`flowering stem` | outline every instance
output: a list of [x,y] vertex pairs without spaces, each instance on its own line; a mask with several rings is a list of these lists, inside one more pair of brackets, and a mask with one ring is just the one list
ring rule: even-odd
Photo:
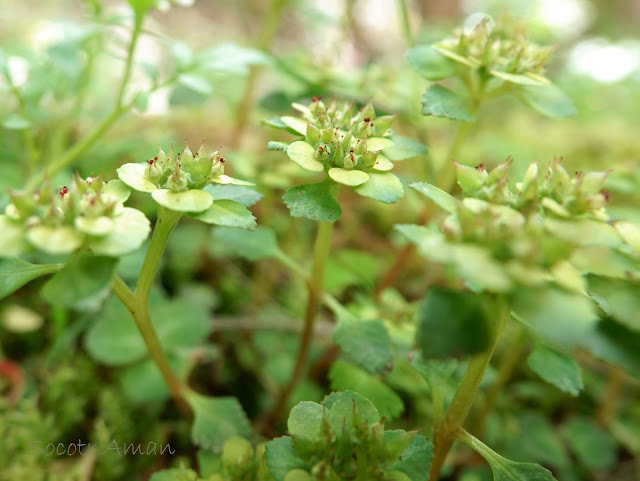
[[177,406],[188,417],[190,410],[182,395],[183,385],[172,369],[167,356],[152,324],[149,311],[149,293],[170,234],[183,214],[158,206],[158,217],[152,238],[140,274],[135,292],[132,292],[120,277],[116,276],[112,283],[112,290],[129,311],[144,341],[151,358],[159,370]]
[[412,34],[410,22],[406,0],[397,0],[398,8],[402,23],[402,27],[406,42],[408,47],[412,47],[414,45],[413,34]]
[[278,418],[286,407],[290,397],[305,371],[313,335],[313,330],[315,318],[323,297],[323,290],[325,269],[329,254],[333,226],[332,222],[320,222],[317,230],[314,252],[314,258],[311,275],[308,279],[308,298],[303,330],[294,369],[287,383],[280,393],[273,407],[258,423],[259,429],[269,425]]
[[437,480],[447,455],[452,447],[454,441],[465,421],[500,337],[510,311],[502,305],[495,311],[500,314],[496,317],[496,324],[493,329],[491,344],[486,351],[476,355],[471,358],[451,404],[448,409],[443,420],[436,424],[434,430],[434,456],[431,466],[429,479],[435,481]]

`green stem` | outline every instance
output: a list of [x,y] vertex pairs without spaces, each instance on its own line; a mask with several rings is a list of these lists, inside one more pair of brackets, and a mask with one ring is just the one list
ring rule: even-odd
[[474,450],[480,454],[486,459],[491,459],[495,458],[496,453],[490,448],[468,432],[464,428],[459,428],[456,433],[456,438],[466,444]]
[[402,27],[406,42],[408,47],[413,47],[414,43],[413,36],[411,28],[406,0],[397,0],[398,8],[401,17]]
[[504,386],[511,377],[514,370],[521,360],[523,352],[527,344],[526,332],[524,328],[520,323],[515,323],[516,331],[510,339],[509,346],[500,363],[495,381],[490,388],[487,393],[486,399],[479,415],[475,430],[478,435],[482,437],[484,432],[489,413],[492,411],[498,396]]
[[273,407],[258,423],[260,430],[279,418],[286,406],[290,397],[305,371],[313,336],[314,323],[323,295],[324,278],[326,263],[328,259],[333,228],[333,223],[327,222],[320,222],[316,236],[314,252],[314,258],[311,275],[308,279],[308,298],[303,330],[294,369],[287,383],[280,393]]
[[182,396],[182,384],[173,371],[166,354],[152,325],[148,308],[148,302],[140,298],[132,292],[123,280],[119,276],[115,276],[112,282],[112,292],[118,297],[128,310],[135,322],[138,329],[142,336],[148,351],[151,358],[158,368],[163,378],[169,389],[171,395],[180,409],[183,410],[185,405]]
[[145,16],[136,12],[132,34],[128,49],[124,72],[120,85],[119,91],[116,103],[116,108],[122,108],[125,93],[131,76],[136,46],[140,35],[144,17]]
[[435,481],[437,480],[445,460],[459,431],[463,426],[500,337],[509,313],[508,309],[501,306],[495,311],[498,313],[493,330],[491,344],[487,350],[471,358],[451,404],[448,409],[443,420],[435,425],[434,432],[434,457],[432,461],[429,479]]
[[[235,124],[233,129],[231,143],[232,147],[237,147],[241,142],[244,131],[248,123],[249,115],[253,103],[255,87],[258,82],[262,68],[261,66],[253,65],[250,69],[246,82],[243,96],[235,111]],[[271,44],[275,36],[283,9],[289,0],[272,0],[264,23],[262,35],[258,46],[260,50],[268,52]]]
[[147,303],[152,285],[160,262],[169,237],[174,228],[182,216],[182,213],[168,209],[158,204],[158,215],[151,241],[146,254],[136,288],[135,294],[138,299]]

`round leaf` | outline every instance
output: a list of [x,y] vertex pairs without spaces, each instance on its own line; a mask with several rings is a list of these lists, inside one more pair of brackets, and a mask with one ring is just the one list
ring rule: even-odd
[[369,175],[363,171],[355,170],[348,170],[340,168],[331,168],[328,172],[329,176],[335,181],[342,184],[350,186],[356,186],[360,185],[364,183],[369,179]]
[[28,250],[28,246],[25,240],[24,229],[22,226],[16,225],[4,215],[0,215],[0,257],[10,257],[17,256]]
[[434,84],[427,89],[423,96],[423,106],[422,113],[425,115],[432,115],[438,117],[444,117],[457,120],[461,120],[467,122],[473,122],[474,118],[468,107],[465,99],[459,95],[448,89],[437,84]]
[[159,204],[171,210],[182,212],[202,212],[209,208],[213,202],[213,197],[207,192],[195,189],[182,192],[176,192],[166,189],[159,189],[152,193],[153,199]]
[[206,223],[232,227],[238,227],[253,230],[256,226],[256,219],[248,209],[241,204],[232,200],[216,200],[207,210],[191,216]]
[[324,165],[315,159],[315,149],[309,144],[303,141],[295,141],[287,148],[287,153],[290,159],[292,160],[304,169],[316,172],[322,172],[324,169]]
[[151,193],[158,189],[158,187],[150,181],[145,178],[144,174],[148,166],[145,164],[131,163],[127,163],[118,168],[117,171],[119,177],[125,184],[134,189],[142,192]]
[[375,164],[373,165],[373,169],[379,171],[388,171],[392,169],[393,169],[394,165],[389,159],[382,155],[378,155]]
[[233,184],[231,185],[247,186],[251,186],[255,185],[254,183],[238,179],[233,178],[229,176],[223,174],[212,178],[210,180],[215,183],[226,185]]
[[335,222],[342,214],[342,210],[332,193],[331,189],[333,182],[328,179],[320,183],[303,185],[290,187],[286,192],[283,199],[293,217],[304,217],[323,222]]
[[284,124],[302,135],[306,135],[307,128],[307,124],[304,120],[297,117],[288,116],[284,116],[280,118],[280,119]]
[[83,235],[79,234],[73,227],[69,226],[54,227],[41,225],[35,226],[27,230],[27,238],[32,245],[45,252],[52,254],[60,254],[71,253],[82,245],[83,239]]
[[94,253],[102,255],[113,256],[120,256],[126,254],[135,250],[141,246],[147,238],[151,229],[150,223],[143,213],[135,209],[131,208],[125,207],[120,215],[114,218],[114,226],[112,231],[108,235],[92,241],[89,246]]
[[369,180],[365,183],[354,188],[357,193],[363,196],[372,198],[388,204],[395,203],[403,196],[404,192],[402,185],[398,178],[394,175],[390,173],[369,173]]
[[74,222],[75,227],[80,231],[90,235],[99,236],[105,235],[114,229],[114,222],[111,218],[103,216],[93,218],[89,217],[81,217],[76,218]]

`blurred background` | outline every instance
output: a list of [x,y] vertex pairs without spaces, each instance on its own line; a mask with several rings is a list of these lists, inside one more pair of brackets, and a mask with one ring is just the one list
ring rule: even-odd
[[[64,171],[50,175],[53,186],[68,184],[72,171],[103,173],[110,180],[121,163],[144,161],[173,142],[198,147],[203,140],[210,151],[222,145],[228,174],[255,182],[259,202],[251,207],[260,224],[274,228],[284,252],[305,262],[310,257],[313,223],[290,217],[280,198],[288,186],[310,181],[284,154],[266,150],[268,140],[292,140],[290,135],[261,124],[263,120],[293,112],[290,105],[320,95],[365,103],[372,97],[378,113],[399,113],[393,131],[427,144],[430,153],[395,165],[402,182],[429,181],[445,157],[456,131],[453,121],[421,115],[421,97],[428,83],[410,68],[404,56],[410,47],[446,38],[471,13],[482,12],[497,17],[505,11],[528,20],[532,39],[540,45],[557,45],[546,75],[570,96],[579,113],[571,119],[549,119],[523,106],[515,97],[487,103],[457,160],[468,165],[494,165],[513,155],[515,178],[533,161],[564,157],[568,170],[613,170],[607,181],[610,217],[640,221],[640,134],[640,0],[275,0],[162,0],[145,23],[125,99],[132,107]],[[2,463],[14,463],[9,481],[49,479],[33,475],[51,470],[66,471],[71,461],[53,462],[23,455],[35,433],[55,428],[54,439],[71,439],[91,433],[92,439],[109,439],[116,433],[165,439],[169,430],[176,445],[188,446],[186,427],[175,426],[176,416],[161,402],[168,396],[151,363],[126,365],[109,357],[96,339],[111,335],[107,323],[123,315],[111,305],[95,313],[81,314],[43,304],[36,284],[0,301],[0,357],[19,365],[27,405],[18,419],[0,410],[0,439],[13,439],[11,446],[0,448],[0,480]],[[0,209],[9,202],[8,189],[22,189],[28,177],[81,141],[112,112],[130,39],[132,16],[126,2],[91,0],[82,1],[2,0],[0,18],[0,60],[4,58],[12,83],[0,75]],[[292,367],[306,286],[273,260],[250,262],[228,258],[225,246],[212,240],[210,226],[183,221],[171,238],[161,276],[165,296],[182,301],[183,315],[204,319],[209,333],[197,347],[176,357],[177,364],[203,392],[237,396],[251,418],[263,412]],[[636,480],[640,447],[640,407],[636,399],[638,381],[582,352],[578,358],[585,364],[585,392],[580,398],[568,398],[533,381],[525,366],[504,406],[506,414],[489,423],[499,452],[561,468],[567,479]],[[344,213],[335,232],[325,288],[364,317],[383,317],[397,340],[411,340],[415,304],[425,291],[424,261],[417,258],[375,302],[372,292],[403,244],[392,224],[415,222],[425,201],[407,188],[405,198],[393,206],[382,205],[346,191],[341,199]],[[615,435],[591,431],[593,443],[581,452],[580,463],[606,451],[599,464],[586,466],[569,460],[549,434],[567,413],[592,414],[602,408],[603,392],[631,385]],[[301,384],[292,400],[319,399],[327,392],[327,370],[336,353],[331,351],[331,315],[323,312],[310,378]],[[400,366],[387,381],[401,396],[407,409],[397,424],[412,428],[429,414],[425,387]],[[93,459],[94,480],[145,479],[153,461],[134,459],[125,466]],[[118,272],[126,281],[135,281],[145,249],[122,259]],[[619,359],[640,372],[639,345],[632,339]],[[133,194],[130,203],[154,219],[155,205],[143,194]],[[451,479],[484,480],[487,472],[474,471]],[[512,445],[529,431],[536,442]],[[12,388],[7,376],[0,378],[0,390]]]

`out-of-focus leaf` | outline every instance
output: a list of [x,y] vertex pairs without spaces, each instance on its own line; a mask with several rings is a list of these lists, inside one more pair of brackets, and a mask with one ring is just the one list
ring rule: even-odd
[[588,277],[588,291],[605,313],[619,322],[623,323],[626,327],[640,333],[640,286],[621,279],[615,279],[593,275]]
[[208,192],[213,196],[214,201],[223,199],[232,200],[241,204],[246,207],[250,207],[262,199],[263,195],[260,193],[254,190],[244,186],[230,184],[226,185],[216,184],[211,184],[202,189]]
[[231,437],[238,436],[248,438],[251,434],[251,428],[247,417],[241,405],[235,397],[207,397],[190,391],[185,397],[194,412],[194,420],[191,432],[192,441],[197,445],[205,449],[216,451],[220,451],[225,441]]
[[576,455],[581,464],[590,470],[602,470],[611,468],[616,462],[617,458],[616,442],[612,436],[587,418],[581,417],[575,417],[563,426],[562,432],[571,449]]
[[334,331],[333,337],[334,341],[351,360],[359,366],[372,373],[382,373],[390,364],[392,360],[391,341],[388,332],[382,321],[376,320],[361,321],[351,320],[341,320]]
[[432,115],[438,117],[442,117],[469,122],[474,122],[474,117],[468,107],[465,99],[459,95],[448,89],[437,84],[434,84],[427,89],[423,96],[423,106],[422,113],[425,115]]
[[382,153],[391,161],[400,161],[420,156],[428,153],[428,149],[426,145],[413,139],[396,135],[389,137],[393,144],[384,148]]
[[528,364],[542,379],[554,385],[559,389],[576,397],[584,387],[580,367],[573,358],[565,354],[538,343],[528,358]]
[[288,436],[283,437],[276,438],[267,443],[265,453],[266,460],[269,472],[277,481],[284,481],[288,472],[295,469],[301,469],[306,468],[305,462],[297,456],[292,438]]
[[552,84],[545,86],[521,86],[518,90],[517,96],[527,105],[545,116],[559,118],[575,116],[576,112],[575,106],[569,97],[560,89]]
[[0,258],[0,299],[4,298],[32,280],[45,275],[55,273],[61,270],[64,266],[61,264],[39,264],[41,265],[32,264],[19,258]]
[[381,381],[369,373],[351,364],[340,360],[333,363],[329,373],[329,377],[332,390],[337,391],[343,391],[350,390],[361,394],[370,401],[377,408],[381,415],[389,419],[394,419],[400,415],[404,410],[404,405],[401,398],[390,388]]
[[419,328],[417,336],[417,341],[425,358],[442,358],[460,355],[470,355],[483,351],[488,347],[490,340],[489,323],[483,298],[477,294],[437,288],[432,288],[428,292],[422,304],[419,315]]
[[273,258],[278,256],[280,252],[275,234],[270,228],[260,226],[254,231],[246,231],[225,227],[216,228],[213,232],[213,238],[215,242],[223,244],[233,253],[243,257],[251,261],[255,261],[266,258]]
[[430,45],[420,45],[408,50],[406,57],[408,62],[413,69],[421,76],[427,80],[432,81],[436,81],[456,75],[457,71],[456,64],[451,60],[438,52]]
[[309,219],[324,222],[335,222],[342,214],[342,210],[332,192],[332,186],[336,184],[328,179],[320,183],[295,186],[289,188],[283,197],[283,199],[293,217],[305,217]]

